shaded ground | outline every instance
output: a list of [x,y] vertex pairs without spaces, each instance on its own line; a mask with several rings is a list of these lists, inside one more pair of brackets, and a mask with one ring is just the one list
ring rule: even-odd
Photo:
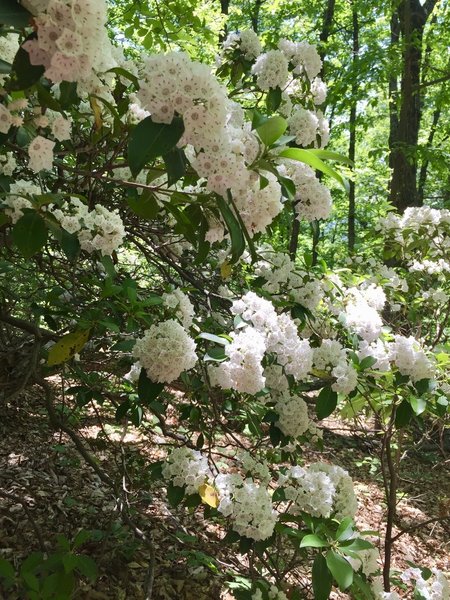
[[[32,550],[54,551],[57,534],[63,534],[70,542],[81,527],[93,533],[81,550],[98,564],[99,576],[94,585],[83,579],[75,597],[88,599],[139,600],[144,597],[144,583],[149,567],[148,552],[118,517],[114,501],[108,489],[84,462],[65,436],[50,430],[38,388],[28,392],[6,411],[0,422],[0,556],[11,560],[17,567]],[[156,549],[154,600],[216,600],[229,597],[222,585],[230,573],[244,570],[243,557],[228,554],[220,540],[223,532],[202,520],[201,510],[192,515],[185,509],[174,511],[164,503],[165,491],[150,480],[147,464],[157,458],[154,442],[165,442],[160,438],[150,440],[131,426],[124,433],[112,421],[102,429],[97,424],[94,412],[78,423],[78,431],[83,434],[86,444],[108,471],[125,472],[131,515],[138,506],[144,516],[135,515],[140,528],[153,532]],[[384,519],[382,482],[377,456],[380,442],[377,438],[360,432],[356,438],[338,419],[325,422],[325,453],[309,451],[304,455],[307,460],[329,460],[347,468],[354,479],[359,501],[358,523],[363,529],[380,530]],[[400,522],[404,528],[445,514],[450,496],[449,464],[435,447],[406,457],[403,463],[398,508]],[[402,569],[410,559],[424,566],[450,570],[450,531],[448,522],[431,524],[400,537],[395,547],[394,567]],[[3,592],[0,597],[12,600],[21,596]],[[133,488],[129,481],[139,481],[139,489]]]

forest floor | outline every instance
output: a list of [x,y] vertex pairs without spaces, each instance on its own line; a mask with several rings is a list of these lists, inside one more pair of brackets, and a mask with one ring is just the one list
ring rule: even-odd
[[[80,528],[90,531],[90,536],[79,551],[95,559],[98,567],[98,578],[93,584],[82,578],[74,598],[90,600],[139,600],[144,598],[144,584],[149,564],[148,551],[118,517],[114,500],[108,488],[78,454],[67,436],[50,428],[39,388],[32,388],[8,406],[0,421],[0,557],[10,560],[17,568],[31,551],[55,551],[58,533],[71,541]],[[125,482],[131,503],[136,502],[146,521],[138,526],[152,533],[156,550],[153,600],[215,600],[232,598],[223,582],[232,580],[231,573],[245,572],[244,557],[232,553],[221,542],[224,531],[203,521],[201,508],[192,513],[182,508],[172,509],[165,503],[165,490],[149,477],[148,463],[161,458],[155,449],[166,441],[154,433],[130,426],[125,434],[111,417],[101,429],[93,409],[79,420],[75,427],[89,449],[109,472],[120,473],[123,466],[133,483]],[[353,432],[347,424],[335,418],[323,422],[325,452],[307,451],[304,455],[305,460],[325,460],[339,464],[348,470],[354,479],[359,505],[357,522],[361,529],[382,531],[385,514],[379,459],[380,440],[369,431]],[[398,501],[399,522],[406,528],[449,513],[450,484],[449,462],[436,445],[410,454],[402,462]],[[450,571],[450,527],[447,521],[432,523],[401,536],[394,547],[393,568],[404,569],[408,560],[421,565]],[[0,599],[21,600],[26,597],[15,591],[0,591]]]

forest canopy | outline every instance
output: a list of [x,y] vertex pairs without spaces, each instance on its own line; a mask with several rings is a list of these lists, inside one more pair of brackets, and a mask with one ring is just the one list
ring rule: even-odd
[[446,0],[343,1],[189,0],[2,0],[0,7],[0,405],[2,420],[0,487],[0,596],[35,600],[83,598],[285,600],[347,598],[358,600],[450,600],[448,451],[450,335],[449,14]]

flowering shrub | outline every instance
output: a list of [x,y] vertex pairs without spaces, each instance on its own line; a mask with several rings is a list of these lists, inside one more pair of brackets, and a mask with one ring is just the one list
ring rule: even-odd
[[[109,388],[109,381],[92,378],[82,367],[90,351],[121,359],[122,367],[116,418],[138,425],[150,419],[167,434],[167,412],[174,411],[182,433],[172,433],[173,448],[151,470],[167,487],[168,501],[174,506],[186,503],[229,531],[223,539],[251,556],[256,575],[250,589],[237,592],[239,599],[285,599],[282,584],[291,586],[291,599],[300,597],[294,573],[306,569],[317,600],[327,599],[333,587],[369,598],[395,598],[395,592],[380,590],[374,546],[354,524],[357,502],[350,475],[336,463],[304,464],[299,453],[303,444],[322,445],[320,421],[338,408],[345,414],[376,414],[389,440],[419,414],[443,418],[448,408],[448,345],[442,344],[448,323],[450,224],[448,210],[408,209],[402,217],[389,213],[378,226],[385,239],[385,259],[398,258],[391,267],[369,258],[333,272],[323,262],[313,266],[310,254],[293,257],[270,245],[270,233],[287,217],[313,223],[330,215],[333,198],[317,171],[346,186],[342,176],[328,161],[346,162],[342,156],[324,150],[330,134],[321,106],[326,98],[326,85],[320,80],[321,60],[314,45],[281,39],[277,48],[264,48],[254,32],[231,33],[225,41],[216,72],[179,51],[126,58],[106,35],[106,7],[103,1],[33,0],[25,3],[21,33],[2,31],[1,43],[16,46],[0,99],[0,225],[6,238],[0,270],[15,262],[30,276],[34,269],[45,278],[46,292],[35,301],[10,302],[10,288],[23,286],[17,275],[2,280],[0,291],[8,315],[30,320],[39,362],[33,359],[31,381],[39,382],[63,369],[77,384],[79,392],[96,399]],[[449,593],[443,575],[435,572],[432,584],[413,575],[422,598]],[[284,575],[265,561],[275,546],[284,548],[276,560],[293,566]],[[426,303],[420,329],[413,308]],[[182,400],[169,383],[183,391]]]

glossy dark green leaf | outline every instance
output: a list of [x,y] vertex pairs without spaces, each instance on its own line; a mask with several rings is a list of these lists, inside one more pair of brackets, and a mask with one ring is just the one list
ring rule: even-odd
[[219,208],[228,230],[231,240],[232,253],[231,254],[231,263],[235,263],[243,253],[245,249],[245,241],[243,233],[239,223],[236,217],[228,205],[222,197],[216,195],[216,200]]
[[187,164],[187,160],[183,149],[175,148],[164,155],[163,158],[167,172],[169,186],[175,183],[185,175],[186,171]]
[[395,418],[395,424],[396,428],[401,428],[405,426],[409,423],[411,419],[414,415],[414,413],[409,402],[404,399],[397,408]]
[[17,0],[1,0],[0,9],[0,23],[18,28],[26,27],[29,24],[32,17],[31,13],[19,4]]
[[279,107],[281,103],[282,97],[282,90],[278,87],[274,88],[271,88],[267,94],[266,99],[266,105],[268,112],[272,112],[276,111]]
[[134,213],[143,218],[151,220],[155,219],[160,209],[160,207],[153,193],[146,190],[141,193],[143,194],[138,194],[134,188],[127,196],[127,202]]
[[183,499],[185,492],[183,487],[175,486],[171,483],[167,486],[167,494],[168,500],[170,505],[175,508],[180,504]]
[[314,560],[312,570],[312,583],[314,595],[314,600],[328,600],[332,587],[332,579],[327,566],[326,560],[322,554],[318,554]]
[[43,248],[47,240],[48,234],[48,230],[44,220],[37,212],[30,212],[23,215],[14,226],[12,232],[12,237],[15,245],[25,258],[29,258]]
[[332,550],[328,550],[326,557],[326,563],[329,570],[338,584],[339,588],[343,591],[349,587],[353,581],[353,569],[347,560]]
[[181,118],[175,117],[170,124],[158,123],[154,123],[150,116],[138,123],[131,134],[128,147],[128,159],[130,170],[135,178],[145,165],[156,158],[165,155],[173,149],[182,136],[184,131],[184,125]]
[[157,398],[164,388],[164,384],[151,381],[148,377],[146,371],[142,367],[138,382],[138,394],[139,398],[142,402],[146,404],[151,402]]
[[333,391],[330,386],[322,389],[317,398],[316,405],[316,415],[320,420],[325,418],[329,416],[335,409],[337,405],[337,392]]
[[0,58],[0,74],[5,75],[5,74],[9,74],[12,68],[12,65],[9,63]]
[[[41,65],[31,65],[29,58],[29,53],[21,47],[18,51],[14,59],[11,72],[13,76],[9,86],[10,89],[15,91],[20,90],[25,90],[29,88],[34,84],[37,83],[44,73],[45,68]],[[27,39],[32,39],[32,35]]]

